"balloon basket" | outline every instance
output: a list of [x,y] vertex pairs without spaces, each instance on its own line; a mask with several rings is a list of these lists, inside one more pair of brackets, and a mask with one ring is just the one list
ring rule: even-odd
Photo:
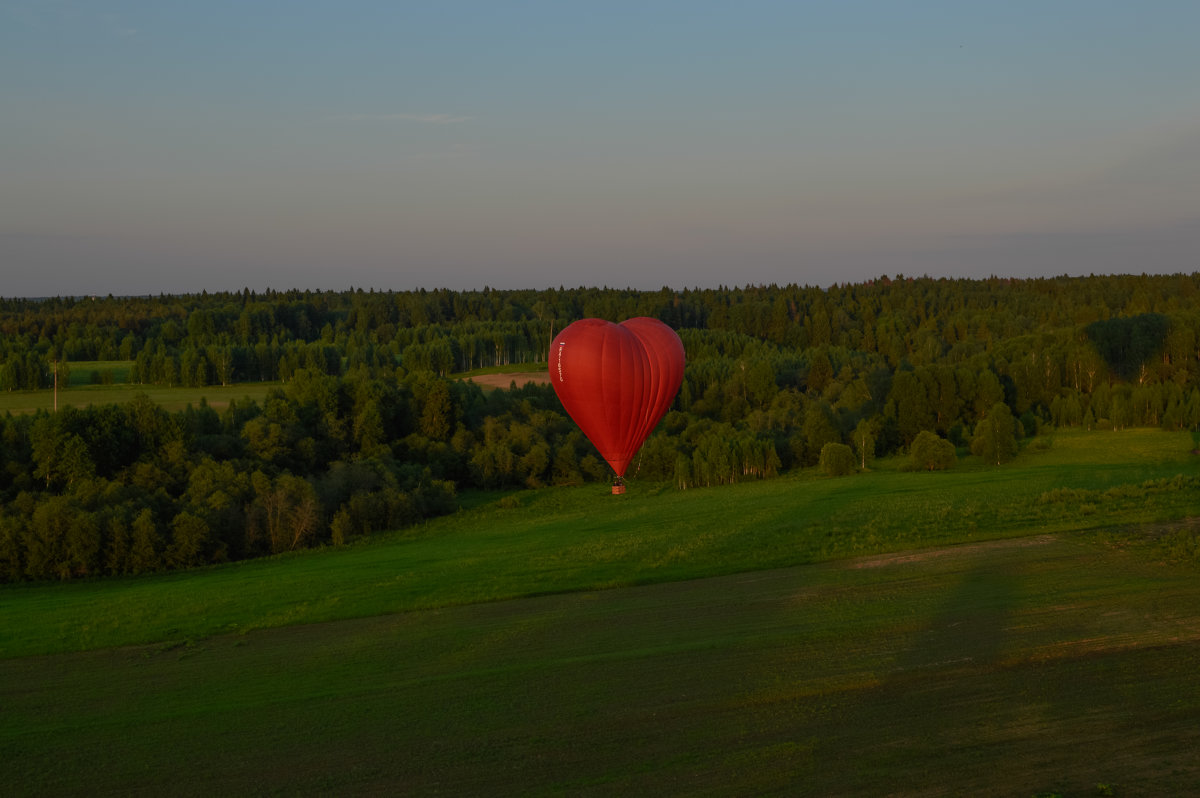
[[626,490],[626,486],[622,484],[618,485],[612,485],[612,494],[617,495],[624,494]]

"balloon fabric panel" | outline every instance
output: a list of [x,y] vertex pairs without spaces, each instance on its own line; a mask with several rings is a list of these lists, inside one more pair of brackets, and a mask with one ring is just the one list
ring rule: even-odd
[[654,319],[638,317],[622,323],[640,339],[649,360],[647,374],[654,376],[646,386],[646,398],[642,405],[642,418],[636,437],[635,452],[654,429],[674,399],[681,385],[685,360],[683,345],[677,334],[668,326]]

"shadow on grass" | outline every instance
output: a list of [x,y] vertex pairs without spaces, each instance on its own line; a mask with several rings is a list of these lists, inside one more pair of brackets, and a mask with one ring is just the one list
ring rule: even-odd
[[[1016,564],[988,556],[965,573],[930,622],[892,662],[877,686],[843,695],[844,702],[829,713],[829,724],[814,752],[816,762],[835,763],[836,783],[825,783],[818,767],[814,794],[875,794],[928,790],[937,795],[942,786],[928,782],[947,773],[947,757],[960,758],[964,768],[970,768],[978,753],[994,741],[997,723],[1004,723],[1006,696],[986,677],[998,668],[1003,651],[1006,623],[1019,596],[1021,575]],[[997,784],[1004,783],[1005,774],[996,774]]]

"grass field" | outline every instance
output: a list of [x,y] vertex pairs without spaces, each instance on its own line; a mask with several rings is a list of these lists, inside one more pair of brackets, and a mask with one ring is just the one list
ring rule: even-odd
[[127,382],[129,373],[136,361],[128,361],[75,361],[69,363],[70,374],[68,382],[71,387],[105,384],[118,384]]
[[[68,406],[81,407],[105,404],[124,404],[139,394],[145,394],[168,411],[182,410],[188,405],[197,406],[202,398],[219,411],[228,406],[230,400],[241,400],[247,397],[261,402],[271,388],[279,387],[282,383],[246,383],[227,386],[209,386],[194,388],[120,384],[102,385],[81,385],[57,392],[59,408]],[[53,390],[29,391],[0,392],[0,412],[30,413],[40,409],[50,411],[54,405]]]
[[[127,384],[127,378],[134,361],[79,361],[70,363],[70,378],[58,391],[58,407],[126,403],[140,393],[145,393],[154,401],[169,411],[183,410],[189,404],[196,406],[203,397],[211,407],[222,411],[231,401],[247,397],[260,402],[271,388],[281,386],[280,382],[239,383],[231,386],[207,386],[200,388],[168,387]],[[482,368],[452,376],[456,379],[474,379],[487,389],[507,388],[513,380],[523,384],[522,375],[535,375],[546,370],[545,362]],[[53,409],[55,398],[53,389],[36,391],[0,392],[0,413],[9,412],[19,414]],[[93,375],[99,376],[103,381],[93,383]]]
[[542,372],[547,371],[547,364],[544,360],[540,362],[506,364],[498,366],[489,366],[449,375],[453,379],[464,379],[477,376],[501,374],[518,374]]
[[9,794],[425,794],[1184,795],[1200,783],[1200,581],[1195,563],[1169,563],[1136,525],[1200,516],[1190,436],[1134,429],[1123,433],[1059,434],[1050,449],[1026,452],[1010,467],[913,474],[888,469],[841,479],[798,477],[683,493],[635,483],[622,498],[594,486],[530,492],[363,545],[186,573],[125,580],[0,587],[0,780]]

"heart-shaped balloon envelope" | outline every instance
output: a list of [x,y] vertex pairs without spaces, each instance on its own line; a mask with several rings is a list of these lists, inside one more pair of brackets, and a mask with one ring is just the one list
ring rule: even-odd
[[549,371],[552,383],[565,409],[619,477],[623,476],[634,455],[669,408],[681,385],[685,362],[684,347],[677,334],[667,325],[655,319],[638,316],[618,324],[592,318],[576,321],[560,332],[551,343]]

